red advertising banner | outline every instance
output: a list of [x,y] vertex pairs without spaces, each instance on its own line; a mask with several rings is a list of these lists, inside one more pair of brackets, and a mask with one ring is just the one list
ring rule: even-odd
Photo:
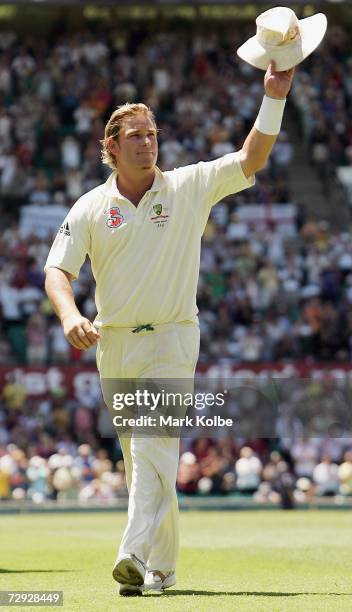
[[98,395],[100,386],[98,370],[93,366],[77,366],[21,367],[13,367],[0,367],[0,389],[9,381],[23,384],[29,397],[38,398],[44,397],[52,392],[56,392],[61,389],[66,390],[68,396],[77,398],[87,396]]
[[[95,366],[76,366],[22,367],[15,366],[7,367],[0,366],[0,392],[6,382],[13,381],[23,384],[29,397],[38,398],[45,396],[60,389],[65,389],[68,396],[77,398],[97,396],[100,392],[99,375]],[[294,362],[282,364],[247,364],[235,365],[228,363],[209,365],[201,364],[197,370],[197,378],[225,379],[260,380],[273,378],[288,379],[297,378],[316,379],[329,378],[343,382],[352,382],[352,363],[311,364],[304,362]]]

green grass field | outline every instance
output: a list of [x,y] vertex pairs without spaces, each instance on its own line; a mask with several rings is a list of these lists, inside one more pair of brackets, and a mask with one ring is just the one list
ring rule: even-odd
[[[178,612],[194,611],[237,610],[281,612],[286,611],[352,611],[352,513],[347,511],[302,511],[292,512],[270,511],[249,512],[185,512],[180,516],[181,544],[177,585],[163,594],[147,594],[140,598],[122,598],[117,595],[117,586],[111,578],[111,568],[126,518],[125,513],[47,514],[1,516],[0,565],[0,590],[64,590],[64,611],[103,612],[115,610]],[[34,610],[51,608],[30,606],[11,609]]]

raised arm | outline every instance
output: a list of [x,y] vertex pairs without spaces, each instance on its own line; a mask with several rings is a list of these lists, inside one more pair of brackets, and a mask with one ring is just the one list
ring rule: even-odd
[[265,96],[258,116],[254,126],[247,137],[241,151],[241,164],[243,172],[247,178],[254,174],[265,166],[275,143],[280,130],[281,124],[286,98],[290,90],[294,74],[294,68],[283,72],[279,72],[275,71],[275,62],[272,62],[269,67],[265,75],[264,80]]
[[75,347],[81,350],[86,350],[92,347],[100,337],[98,332],[89,320],[81,315],[75,303],[74,296],[71,285],[73,277],[71,274],[55,267],[49,267],[46,272],[45,290],[52,305],[62,324],[65,336],[70,343]]

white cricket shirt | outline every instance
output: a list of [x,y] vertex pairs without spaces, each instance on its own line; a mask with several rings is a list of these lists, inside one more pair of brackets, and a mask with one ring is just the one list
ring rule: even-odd
[[246,178],[241,168],[239,152],[229,154],[210,162],[203,162],[166,172],[157,169],[153,185],[144,195],[137,207],[119,193],[116,182],[116,173],[112,173],[107,181],[85,194],[75,203],[61,226],[50,251],[45,268],[56,267],[68,272],[77,277],[87,254],[91,261],[92,270],[96,283],[96,304],[98,313],[94,323],[98,327],[134,327],[145,324],[159,324],[172,322],[197,321],[196,295],[199,272],[201,239],[212,206],[224,197],[252,186],[255,182],[254,177]]

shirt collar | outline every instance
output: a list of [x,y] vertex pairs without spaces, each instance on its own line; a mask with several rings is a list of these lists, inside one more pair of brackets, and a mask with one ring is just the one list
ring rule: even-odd
[[[106,182],[105,182],[103,186],[103,193],[109,197],[113,197],[121,199],[125,199],[123,195],[119,192],[116,179],[117,177],[117,171],[113,171],[110,175]],[[155,175],[153,183],[150,189],[150,192],[158,192],[162,187],[164,183],[165,179],[163,173],[157,166],[155,169]]]

